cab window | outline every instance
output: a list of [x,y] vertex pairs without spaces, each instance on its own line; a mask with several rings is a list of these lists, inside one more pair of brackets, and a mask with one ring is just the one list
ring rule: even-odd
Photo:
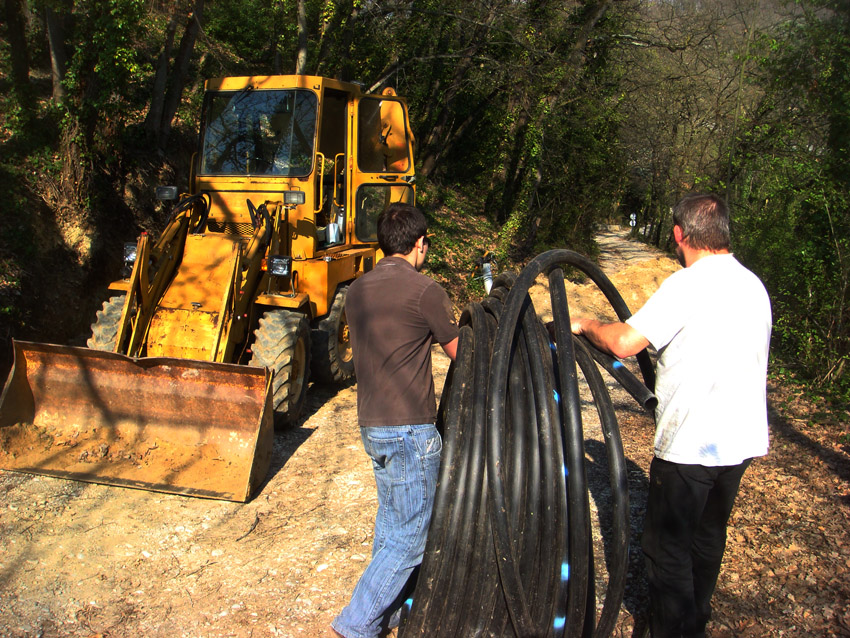
[[396,100],[384,98],[362,98],[359,104],[358,113],[358,165],[361,171],[376,173],[404,173],[410,169],[410,146],[408,136],[408,128],[402,103]]

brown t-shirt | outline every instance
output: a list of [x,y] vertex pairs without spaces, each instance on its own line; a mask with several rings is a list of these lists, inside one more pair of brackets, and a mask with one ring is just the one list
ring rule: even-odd
[[346,316],[349,324],[357,382],[358,418],[361,427],[434,423],[436,419],[436,405],[430,351],[432,343],[448,343],[458,336],[458,330],[447,295],[440,285],[428,277],[417,272],[413,266],[400,257],[386,257],[379,262],[374,269],[351,284],[346,300]]

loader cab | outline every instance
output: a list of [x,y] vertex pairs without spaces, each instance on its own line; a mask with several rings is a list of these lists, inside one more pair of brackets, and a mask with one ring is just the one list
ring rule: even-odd
[[387,88],[380,94],[364,94],[359,85],[316,76],[289,76],[222,78],[207,81],[197,157],[193,164],[192,193],[208,195],[209,209],[203,232],[224,234],[244,245],[246,256],[257,241],[257,216],[251,209],[264,203],[275,228],[261,254],[289,259],[292,266],[285,277],[268,275],[257,284],[257,303],[304,310],[313,320],[329,312],[336,289],[371,268],[380,256],[376,230],[378,216],[391,202],[414,202],[413,140],[404,100]]
[[391,201],[414,201],[412,139],[405,104],[390,88],[380,95],[364,95],[356,85],[310,76],[277,76],[273,77],[229,78],[207,82],[200,141],[193,192],[205,191],[212,197],[209,231],[248,233],[250,220],[244,201],[251,198],[254,204],[279,200],[283,190],[303,190],[305,203],[289,213],[289,221],[293,231],[289,245],[293,258],[308,259],[352,245],[376,243],[376,218]]

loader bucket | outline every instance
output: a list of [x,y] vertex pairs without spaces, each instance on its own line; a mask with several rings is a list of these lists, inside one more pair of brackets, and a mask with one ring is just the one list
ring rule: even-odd
[[247,501],[266,476],[272,451],[273,431],[269,371],[263,368],[171,358],[130,358],[119,354],[82,348],[15,341],[14,364],[0,399],[0,468],[76,480],[233,501]]

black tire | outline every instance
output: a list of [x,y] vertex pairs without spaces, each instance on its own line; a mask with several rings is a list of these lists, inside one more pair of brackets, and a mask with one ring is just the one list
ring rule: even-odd
[[336,293],[328,315],[318,323],[312,332],[312,354],[313,358],[312,371],[314,378],[318,381],[329,384],[342,384],[353,378],[355,374],[353,356],[351,347],[348,323],[345,314],[345,301],[348,290],[348,285],[339,287]]
[[305,403],[309,378],[310,360],[310,330],[306,316],[301,313],[280,309],[266,311],[259,321],[259,326],[254,332],[255,339],[252,348],[252,354],[249,365],[256,367],[268,367],[273,373],[272,391],[273,395],[272,401],[277,425],[287,425],[294,424],[301,414]]
[[102,304],[102,309],[96,312],[96,321],[90,325],[92,335],[87,341],[87,346],[91,349],[103,351],[114,351],[122,312],[125,301],[125,294],[120,294],[110,298]]

